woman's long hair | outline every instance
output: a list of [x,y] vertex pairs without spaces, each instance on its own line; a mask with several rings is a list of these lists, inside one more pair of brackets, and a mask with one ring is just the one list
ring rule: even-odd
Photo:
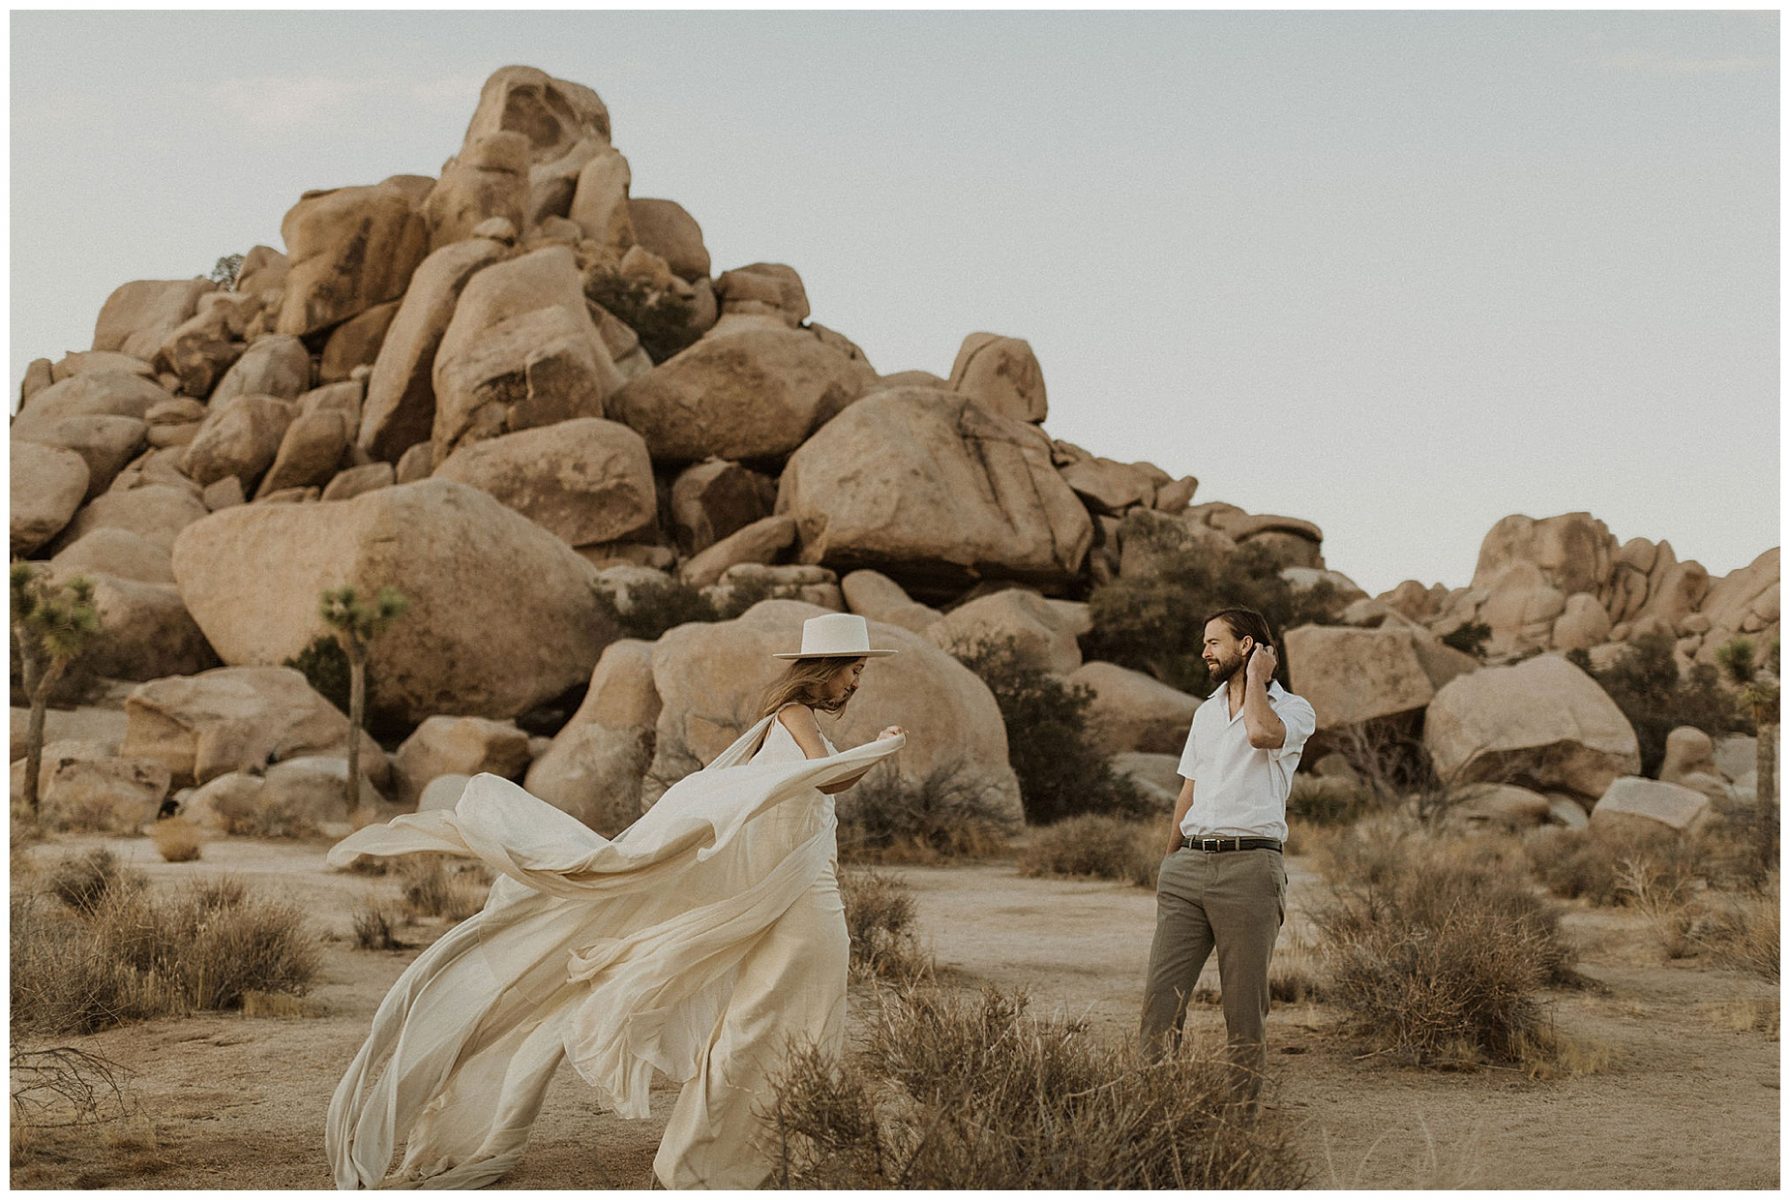
[[815,709],[837,715],[843,711],[850,695],[831,702],[822,698],[825,687],[836,674],[861,660],[835,657],[793,659],[785,671],[764,693],[759,714],[760,718],[773,714],[789,703],[799,703]]

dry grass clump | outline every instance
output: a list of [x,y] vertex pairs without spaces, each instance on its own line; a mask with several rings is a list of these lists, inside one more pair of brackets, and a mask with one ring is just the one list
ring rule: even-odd
[[401,918],[388,904],[372,896],[366,896],[356,907],[351,917],[356,947],[367,950],[393,950],[403,948],[403,943],[396,938],[395,932]]
[[481,863],[462,860],[452,860],[446,855],[430,853],[401,856],[397,861],[402,887],[402,902],[406,911],[417,917],[438,917],[457,922],[479,911],[484,905],[491,881],[490,873]]
[[204,839],[203,831],[198,825],[187,818],[179,816],[172,816],[156,822],[151,829],[151,839],[161,857],[167,862],[181,862],[196,861],[201,858]]
[[1306,1183],[1309,1169],[1292,1147],[1289,1130],[1272,1114],[1253,1119],[1229,1099],[1225,1066],[1215,1059],[1144,1063],[1131,1051],[1096,1042],[1082,1025],[1029,1018],[1023,998],[987,989],[979,998],[911,988],[886,998],[862,1051],[841,1063],[810,1051],[794,1055],[773,1087],[766,1111],[779,1188],[1027,1189],[1294,1188]]
[[1697,949],[1708,952],[1719,963],[1775,981],[1779,980],[1781,919],[1778,878],[1774,872],[1759,889],[1706,896],[1703,901],[1704,917],[1700,924],[1693,926],[1690,935]]
[[892,863],[933,863],[949,859],[993,857],[1005,851],[1011,831],[986,797],[983,789],[960,763],[938,766],[917,781],[900,775],[892,766],[879,766],[840,798],[837,840],[841,856],[847,860]]
[[1649,881],[1654,891],[1681,891],[1704,871],[1704,844],[1663,830],[1656,833],[1632,826],[1618,829],[1573,830],[1553,826],[1535,830],[1523,837],[1522,846],[1535,876],[1551,893],[1564,898],[1582,898],[1598,906],[1624,905],[1633,902],[1632,878],[1638,873]]
[[139,873],[122,869],[116,856],[107,849],[94,849],[83,855],[63,858],[51,869],[47,882],[48,892],[76,911],[85,914],[93,913],[107,897],[116,891],[140,889],[145,881]]
[[1559,929],[1559,912],[1529,891],[1518,853],[1506,842],[1484,839],[1436,839],[1415,835],[1376,817],[1328,845],[1331,900],[1314,911],[1330,970],[1325,997],[1341,1006],[1351,1027],[1378,1049],[1419,1065],[1468,1066],[1487,1061],[1544,1067],[1572,1054],[1546,1021],[1539,994],[1543,986],[1579,983]]
[[1093,877],[1124,880],[1140,886],[1154,887],[1165,854],[1166,828],[1161,821],[1143,821],[1102,814],[1081,814],[1035,830],[1018,857],[1020,874],[1030,876]]
[[933,969],[932,959],[919,945],[913,925],[915,912],[911,886],[891,875],[862,869],[846,869],[839,872],[839,884],[850,942],[852,970],[860,976],[907,983],[929,976]]
[[1312,826],[1330,826],[1350,823],[1371,811],[1376,804],[1372,792],[1362,784],[1350,779],[1300,774],[1295,774],[1286,807],[1289,819],[1296,818]]
[[76,891],[81,903],[51,906],[43,895],[22,889],[11,896],[11,1001],[14,1032],[87,1033],[129,1021],[198,1010],[238,1008],[250,991],[303,993],[318,969],[318,948],[297,905],[252,897],[240,881],[229,879],[190,884],[171,896],[152,896],[135,873],[119,873],[89,905],[90,890]]

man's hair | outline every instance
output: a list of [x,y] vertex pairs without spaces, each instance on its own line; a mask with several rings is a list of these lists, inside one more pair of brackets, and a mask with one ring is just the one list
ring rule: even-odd
[[1239,639],[1250,637],[1259,645],[1273,646],[1274,638],[1267,619],[1259,612],[1253,609],[1239,606],[1222,609],[1211,614],[1207,619],[1207,623],[1213,620],[1223,620],[1233,636]]

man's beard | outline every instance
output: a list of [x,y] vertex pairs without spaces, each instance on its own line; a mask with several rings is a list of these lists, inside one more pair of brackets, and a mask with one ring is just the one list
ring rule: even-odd
[[1215,685],[1225,684],[1242,667],[1244,660],[1240,654],[1227,661],[1221,661],[1216,664],[1208,664],[1208,669],[1212,680]]

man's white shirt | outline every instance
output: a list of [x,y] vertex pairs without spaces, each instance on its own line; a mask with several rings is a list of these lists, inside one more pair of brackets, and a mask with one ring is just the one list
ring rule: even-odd
[[1282,747],[1268,751],[1250,746],[1243,707],[1232,717],[1223,684],[1196,711],[1178,769],[1180,776],[1196,783],[1191,804],[1180,828],[1185,836],[1233,836],[1287,838],[1285,811],[1291,782],[1305,745],[1317,722],[1311,703],[1270,681],[1267,692],[1272,708],[1286,729]]

